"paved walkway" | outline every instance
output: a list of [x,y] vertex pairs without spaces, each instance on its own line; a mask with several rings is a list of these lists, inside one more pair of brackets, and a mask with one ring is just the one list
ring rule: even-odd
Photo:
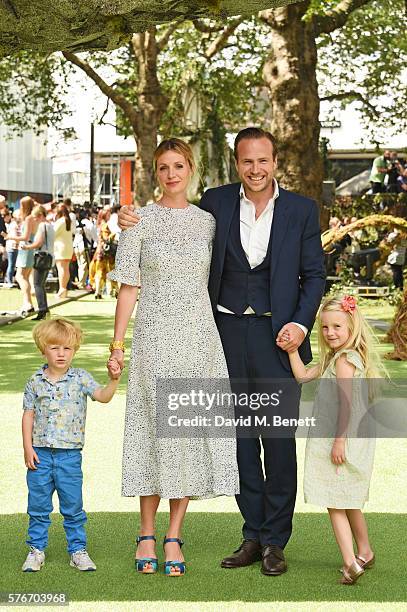
[[381,320],[371,319],[367,319],[368,323],[373,327],[385,332],[388,332],[391,326],[389,322]]
[[[85,296],[89,295],[89,292],[84,290],[69,290],[67,299],[58,299],[57,294],[47,294],[49,307],[50,310],[70,302],[75,301]],[[30,318],[36,315],[38,311],[33,312],[29,317],[23,317],[20,315],[18,310],[4,310],[0,299],[0,327],[10,325],[26,318]]]

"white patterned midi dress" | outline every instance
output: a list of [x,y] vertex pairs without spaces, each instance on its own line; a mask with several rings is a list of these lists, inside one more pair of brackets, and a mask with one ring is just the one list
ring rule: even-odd
[[215,228],[215,220],[210,214],[192,205],[182,209],[173,209],[152,203],[139,211],[141,221],[135,226],[121,233],[116,257],[115,270],[108,276],[121,283],[137,286],[140,270],[141,290],[136,315],[129,368],[123,454],[122,495],[127,496],[158,495],[163,498],[181,498],[185,496],[203,498],[221,495],[233,495],[239,491],[235,431],[226,438],[193,437],[183,438],[165,438],[156,436],[156,378],[194,378],[227,379],[228,373],[222,346],[213,316],[207,287]]
[[[312,427],[306,445],[304,475],[304,496],[306,502],[330,508],[343,509],[362,509],[364,504],[368,500],[369,488],[373,468],[375,448],[375,436],[361,437],[360,433],[368,414],[367,382],[361,357],[356,350],[344,349],[337,352],[322,375],[314,406],[313,415],[316,419],[318,430],[316,436],[323,430],[332,434],[325,437],[312,437]],[[350,417],[347,428],[348,434],[345,444],[345,463],[337,466],[331,462],[331,454],[340,403],[336,383],[336,361],[341,355],[345,355],[348,362],[355,366],[352,385],[352,400]]]

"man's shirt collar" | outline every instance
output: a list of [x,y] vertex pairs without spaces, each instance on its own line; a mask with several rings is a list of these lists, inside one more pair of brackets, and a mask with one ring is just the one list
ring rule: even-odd
[[[270,204],[274,204],[275,200],[279,197],[279,186],[277,180],[273,177],[274,189],[273,195],[270,199],[267,205],[267,209],[268,208]],[[243,184],[241,184],[240,189],[240,198],[241,202],[243,202],[247,204],[253,204],[253,202],[249,199],[246,196]]]

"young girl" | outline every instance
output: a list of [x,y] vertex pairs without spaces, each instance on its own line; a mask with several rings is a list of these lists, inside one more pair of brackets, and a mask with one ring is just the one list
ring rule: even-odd
[[[304,488],[305,502],[327,506],[335,536],[343,558],[342,584],[354,584],[364,571],[373,566],[375,559],[369,540],[367,526],[361,510],[368,497],[369,486],[373,465],[375,441],[374,437],[357,437],[357,431],[367,410],[368,399],[363,395],[364,380],[377,378],[385,373],[373,348],[373,334],[361,313],[353,296],[328,297],[322,304],[319,315],[319,348],[321,360],[318,365],[306,369],[296,349],[289,354],[293,374],[298,381],[307,382],[319,377],[323,379],[315,400],[314,413],[318,429],[327,427],[326,437],[308,437],[305,457]],[[374,394],[374,380],[368,380],[368,392],[370,400]],[[356,543],[358,554],[354,553],[352,535]],[[289,340],[287,336],[282,342]]]

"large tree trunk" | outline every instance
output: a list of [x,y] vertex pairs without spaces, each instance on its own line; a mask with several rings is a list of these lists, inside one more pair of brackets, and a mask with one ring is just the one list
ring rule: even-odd
[[390,330],[389,330],[387,339],[394,344],[394,351],[386,356],[391,359],[407,361],[407,289],[405,289],[403,293],[403,299],[399,306]]
[[318,86],[316,76],[317,53],[313,23],[301,20],[310,2],[306,1],[280,8],[263,11],[261,15],[271,28],[271,43],[270,52],[263,69],[263,78],[269,90],[272,117],[271,130],[277,139],[279,147],[279,168],[277,177],[283,185],[294,191],[311,197],[321,203],[323,172],[323,166],[319,151],[319,105]]
[[140,205],[144,205],[153,198],[154,186],[155,182],[153,168],[153,156],[157,143],[158,131],[162,115],[167,105],[167,98],[163,93],[157,75],[157,60],[159,49],[156,37],[156,27],[151,27],[146,32],[134,34],[132,38],[132,46],[138,64],[137,105],[137,112],[133,118],[132,124],[137,147],[135,158],[135,188],[134,193],[135,201]]
[[154,191],[155,179],[153,169],[153,157],[157,144],[158,124],[153,126],[146,123],[134,134],[136,143],[135,163],[134,174],[134,200],[137,205],[143,206],[153,199],[154,195]]

